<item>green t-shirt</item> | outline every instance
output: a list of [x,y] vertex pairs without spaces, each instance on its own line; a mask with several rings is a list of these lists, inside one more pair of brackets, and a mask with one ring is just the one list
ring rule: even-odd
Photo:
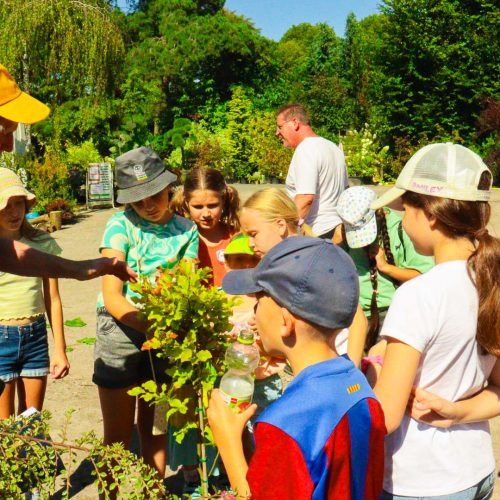
[[[198,231],[196,225],[191,221],[182,217],[175,215],[165,224],[156,224],[145,220],[138,216],[132,208],[113,214],[106,226],[100,247],[117,250],[124,253],[126,262],[136,273],[149,277],[153,282],[156,276],[158,267],[165,268],[174,268],[183,257],[196,259],[198,254]],[[138,293],[130,289],[129,283],[125,282],[123,286],[123,295],[132,302],[134,297],[139,297]],[[98,297],[97,307],[104,307],[104,302],[101,292]]]
[[[417,253],[409,237],[403,229],[399,229],[401,218],[394,212],[387,208],[385,210],[387,227],[390,240],[390,247],[394,258],[394,262],[397,267],[415,269],[422,273],[426,272],[434,266],[434,259]],[[369,261],[365,251],[366,250],[362,249],[346,249],[354,262],[358,272],[360,287],[360,304],[366,315],[370,316],[370,305],[372,297],[372,284],[370,278],[370,272]],[[387,310],[390,305],[398,282],[392,279],[383,273],[377,272],[378,286],[377,302],[379,311]]]

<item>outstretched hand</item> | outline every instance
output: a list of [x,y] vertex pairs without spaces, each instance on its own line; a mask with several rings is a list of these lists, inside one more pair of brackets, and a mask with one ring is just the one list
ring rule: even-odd
[[113,275],[124,281],[130,281],[134,283],[137,282],[137,275],[125,262],[115,258],[102,257],[95,259],[80,262],[80,273],[77,279],[82,280],[87,280],[106,275]]
[[420,388],[414,388],[410,396],[407,407],[407,411],[413,419],[435,427],[443,428],[447,428],[457,423],[457,416],[453,402],[451,402],[435,394]]

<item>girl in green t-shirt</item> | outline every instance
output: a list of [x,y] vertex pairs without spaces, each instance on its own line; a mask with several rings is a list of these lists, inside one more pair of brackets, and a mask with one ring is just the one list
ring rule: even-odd
[[408,236],[403,230],[400,216],[388,208],[371,210],[370,205],[376,198],[376,193],[363,185],[349,188],[340,196],[337,211],[343,222],[343,245],[352,258],[358,271],[360,283],[360,304],[369,320],[369,327],[366,344],[366,350],[376,343],[382,322],[389,307],[396,289],[400,284],[413,278],[430,269],[434,264],[433,259],[418,254]]
[[[148,380],[166,382],[167,361],[141,349],[149,329],[149,323],[141,318],[136,300],[138,293],[117,277],[105,276],[102,283],[102,291],[97,302],[96,336],[93,381],[98,387],[104,427],[104,444],[109,445],[120,441],[128,449],[131,443],[134,420],[137,412],[137,426],[143,461],[158,471],[159,477],[164,478],[166,463],[165,435],[159,434],[154,426],[154,408],[145,401],[130,395],[129,390]],[[173,268],[182,259],[196,259],[198,248],[198,232],[195,224],[171,212],[169,204],[169,186],[176,180],[176,176],[168,170],[158,154],[149,148],[139,147],[116,158],[115,169],[118,188],[117,201],[126,205],[126,209],[113,214],[106,226],[100,247],[103,256],[123,261],[139,275],[154,281],[159,268]]]

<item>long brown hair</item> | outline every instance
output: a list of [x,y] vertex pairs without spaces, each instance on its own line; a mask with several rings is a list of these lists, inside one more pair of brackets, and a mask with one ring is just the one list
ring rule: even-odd
[[207,190],[216,192],[220,197],[222,205],[222,213],[221,222],[226,225],[231,232],[239,232],[240,226],[238,215],[240,204],[239,196],[237,190],[231,186],[227,185],[223,176],[218,170],[203,167],[193,169],[188,173],[183,186],[177,190],[172,198],[170,205],[172,210],[176,213],[189,218],[189,213],[188,202],[194,191],[199,190]]
[[[369,263],[370,279],[372,287],[372,294],[370,306],[370,322],[366,340],[365,349],[369,350],[377,341],[380,328],[380,318],[377,301],[378,291],[378,270],[375,257],[371,255],[370,249],[371,245],[366,246],[368,247],[364,247]],[[384,209],[378,209],[375,213],[377,225],[378,237],[374,244],[382,244],[387,262],[392,265],[396,265],[390,245],[390,241]],[[399,285],[395,284],[396,288]]]
[[[429,216],[433,216],[437,221],[439,230],[451,239],[466,238],[474,244],[475,249],[468,259],[468,273],[478,292],[479,304],[476,340],[488,352],[496,356],[500,356],[500,240],[489,234],[486,228],[491,214],[491,207],[489,203],[484,201],[464,201],[423,195],[407,191],[402,197],[405,204],[421,209]],[[478,189],[489,189],[489,172],[484,172]]]

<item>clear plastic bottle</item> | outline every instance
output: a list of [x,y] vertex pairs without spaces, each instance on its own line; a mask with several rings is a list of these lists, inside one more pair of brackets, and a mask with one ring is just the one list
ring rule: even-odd
[[225,355],[225,359],[229,369],[221,380],[220,387],[221,395],[223,399],[233,411],[238,412],[244,411],[251,403],[254,390],[254,380],[252,375],[259,363],[260,357],[259,349],[254,342],[254,335],[252,331],[248,329],[243,329],[238,334],[237,341],[230,345],[227,350]]

